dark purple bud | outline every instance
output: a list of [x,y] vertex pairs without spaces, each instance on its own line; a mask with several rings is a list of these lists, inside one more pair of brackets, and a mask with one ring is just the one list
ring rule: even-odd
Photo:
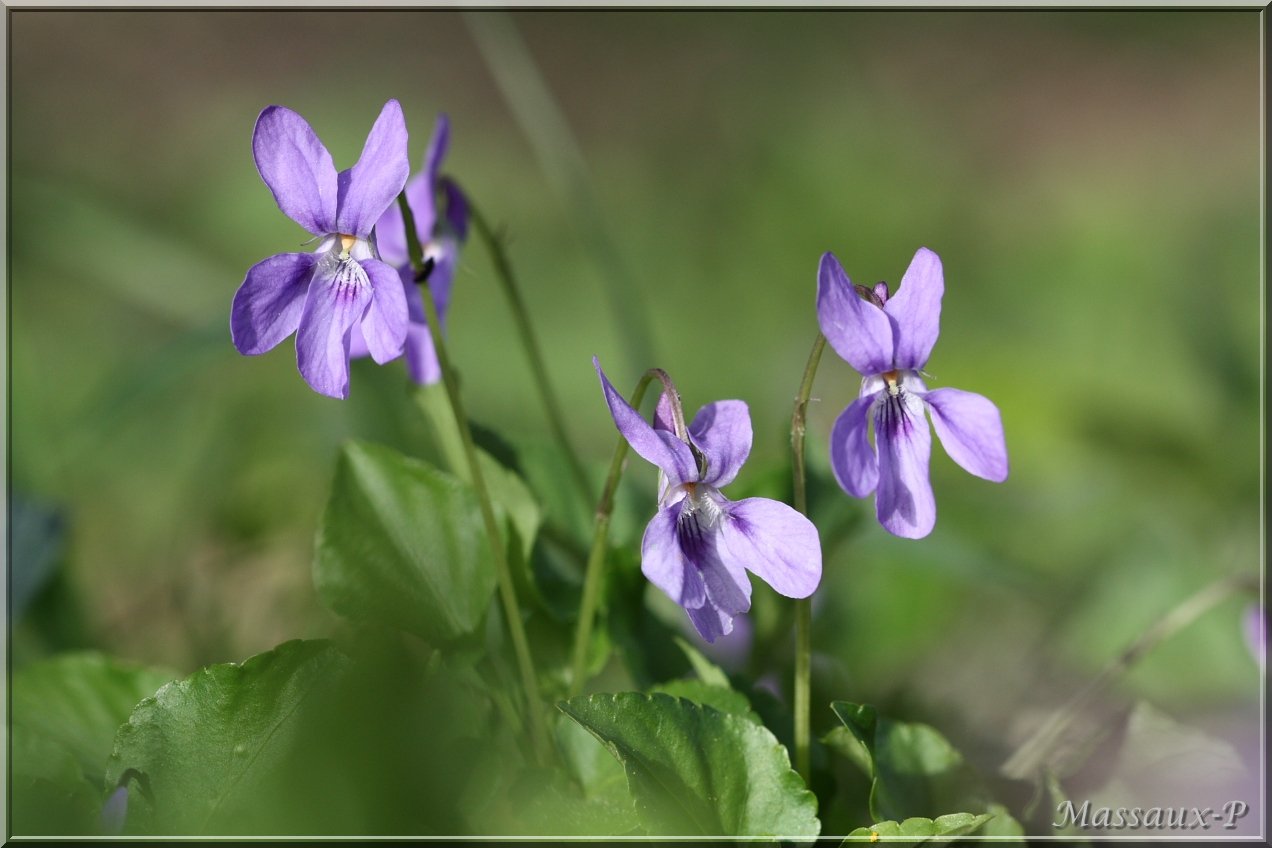
[[853,286],[857,293],[862,299],[872,303],[882,309],[888,298],[888,290],[886,282],[881,282],[872,287],[856,284]]

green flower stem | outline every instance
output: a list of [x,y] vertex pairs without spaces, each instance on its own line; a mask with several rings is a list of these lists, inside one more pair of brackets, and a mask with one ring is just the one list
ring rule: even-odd
[[[449,358],[431,289],[426,283],[421,288],[428,324],[444,383],[460,435],[473,486],[480,504],[483,520],[494,558],[500,594],[526,698],[526,704],[533,747],[541,763],[546,763],[550,757],[549,738],[540,700],[536,675],[504,545],[490,495],[483,478],[470,427],[464,410],[456,376]],[[415,234],[413,215],[403,192],[398,198],[404,221],[411,266],[417,280],[422,280],[427,272],[423,265],[422,248]]]
[[[606,483],[597,507],[595,533],[588,559],[574,645],[569,694],[571,698],[581,693],[586,673],[588,648],[597,607],[605,558],[608,532],[613,508],[613,497],[620,479],[629,446],[625,438],[619,435]],[[642,376],[630,399],[631,406],[638,409],[650,382],[663,373],[652,368]]]
[[564,419],[558,399],[549,381],[548,372],[523,299],[518,288],[511,266],[501,241],[475,206],[469,199],[469,215],[491,256],[499,282],[513,314],[531,371],[554,437],[567,458],[575,484],[586,503],[593,502],[592,490],[585,468],[573,448],[565,426]]
[[[796,630],[796,647],[794,677],[794,724],[795,768],[808,785],[811,781],[810,764],[810,689],[811,667],[811,597],[795,600]],[[826,337],[819,332],[815,340],[807,362],[792,414],[791,433],[791,448],[794,508],[807,516],[806,479],[804,448],[807,407],[815,375],[826,344]]]

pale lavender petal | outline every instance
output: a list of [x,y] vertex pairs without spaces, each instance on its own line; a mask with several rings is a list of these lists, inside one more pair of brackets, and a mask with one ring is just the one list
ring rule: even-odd
[[647,526],[642,540],[641,569],[647,579],[670,597],[675,602],[688,609],[695,609],[706,603],[706,591],[697,569],[688,562],[684,555],[678,530],[678,522],[684,502],[682,501],[659,510]]
[[691,621],[702,638],[709,643],[713,642],[721,636],[728,635],[733,629],[733,617],[707,602],[700,608],[686,610]]
[[298,368],[313,390],[325,395],[344,399],[348,394],[350,329],[364,314],[372,298],[372,289],[361,266],[354,260],[346,260],[328,268],[321,264],[310,285],[296,338]]
[[875,449],[870,443],[868,437],[870,411],[880,396],[876,393],[858,398],[841,413],[834,424],[830,440],[830,449],[832,469],[841,488],[854,497],[865,497],[875,490],[879,475],[879,462]]
[[892,369],[893,353],[892,326],[884,312],[859,296],[833,253],[827,252],[821,259],[818,278],[817,310],[820,327],[832,348],[855,369],[864,376],[881,373]]
[[379,365],[401,356],[408,325],[408,311],[406,297],[399,272],[382,261],[371,259],[359,261],[372,287],[372,299],[360,324],[369,354]]
[[361,328],[361,322],[355,322],[350,329],[349,336],[349,355],[351,360],[368,356],[370,352]]
[[706,588],[706,593],[709,603],[723,612],[733,615],[743,613],[750,608],[752,588],[743,563],[730,556],[727,550],[723,549],[722,538],[723,526],[719,525],[707,534],[707,544],[699,556],[692,555],[685,548],[685,537],[682,529],[682,547],[688,560],[697,567]]
[[676,486],[684,482],[698,480],[698,471],[690,447],[665,430],[657,430],[640,416],[614,388],[601,369],[598,359],[594,356],[593,363],[602,385],[606,400],[617,428],[638,455],[657,466],[666,474],[670,486]]
[[723,487],[734,479],[748,456],[752,446],[752,429],[748,408],[745,402],[738,400],[726,400],[707,404],[700,409],[689,426],[689,434],[691,439],[708,461],[707,473],[702,482],[717,487]]
[[935,522],[936,508],[929,477],[931,434],[923,412],[923,403],[916,395],[904,393],[898,396],[886,396],[876,412],[875,427],[879,461],[879,476],[876,504],[877,517],[884,528],[895,535],[907,538],[921,538],[929,534]]
[[[375,240],[377,250],[382,260],[396,267],[406,265],[409,261],[409,256],[402,213],[396,199],[384,211],[375,227]],[[408,183],[405,190],[409,201],[413,185],[419,178],[417,177]],[[412,205],[413,215],[416,208]]]
[[653,417],[653,428],[675,433],[675,428],[672,402],[670,393],[664,391],[660,393]]
[[431,333],[427,325],[412,323],[408,329],[405,345],[408,373],[412,381],[419,385],[430,385],[438,382],[441,378],[441,368],[432,339]]
[[256,355],[271,349],[296,330],[299,325],[316,258],[313,253],[286,253],[270,257],[251,267],[233,299],[231,313],[231,331],[233,343],[239,352],[246,355]]
[[951,388],[941,388],[922,395],[928,405],[936,433],[949,456],[959,465],[973,475],[996,482],[1002,482],[1008,475],[1008,459],[1000,413],[996,406],[986,398],[978,394]]
[[312,234],[321,235],[333,232],[336,219],[338,189],[337,176],[331,156],[305,119],[293,111],[281,106],[269,106],[258,116],[253,135],[253,154],[260,175],[273,194],[281,211]]
[[821,579],[822,557],[819,535],[814,525],[804,516],[786,504],[766,498],[750,498],[726,504],[726,517],[721,529],[721,539],[729,557],[761,578],[780,594],[793,598],[807,598],[815,591]]
[[885,304],[884,310],[893,323],[895,339],[895,367],[903,369],[920,369],[925,365],[938,338],[943,284],[943,274],[941,262],[937,254],[924,247],[918,250],[902,278],[897,291]]
[[407,131],[401,107],[396,100],[388,100],[367,137],[361,156],[353,168],[338,175],[337,231],[366,238],[382,215],[403,188],[409,174],[409,161],[407,157]]

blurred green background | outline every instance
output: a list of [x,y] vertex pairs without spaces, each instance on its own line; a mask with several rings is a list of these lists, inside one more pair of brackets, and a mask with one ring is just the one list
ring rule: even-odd
[[[316,396],[298,376],[290,340],[263,357],[241,358],[229,343],[228,304],[249,265],[308,238],[277,209],[251,162],[251,129],[261,107],[283,103],[308,118],[341,167],[349,167],[385,99],[403,102],[417,167],[437,112],[450,114],[453,140],[445,168],[502,229],[581,453],[600,469],[615,439],[589,360],[594,353],[623,390],[652,364],[671,372],[689,408],[724,397],[748,400],[757,438],[740,490],[786,461],[790,408],[813,336],[817,259],[833,249],[855,282],[897,281],[921,244],[942,255],[947,291],[930,382],[987,394],[1003,412],[1013,470],[1003,486],[969,477],[936,448],[931,466],[940,515],[933,535],[916,543],[888,536],[864,501],[848,538],[828,559],[816,610],[817,705],[835,698],[877,702],[934,724],[990,768],[1037,722],[1170,608],[1223,575],[1260,573],[1260,38],[1255,12],[518,12],[506,18],[450,12],[24,11],[10,12],[11,496],[15,583],[46,567],[13,632],[13,663],[85,646],[182,673],[339,628],[310,587],[312,540],[340,441],[355,435],[426,455],[432,448],[405,391],[405,366],[355,363],[347,402]],[[1249,598],[1227,600],[1143,659],[1106,697],[1142,699],[1231,743],[1258,766],[1260,670],[1243,644],[1239,618]],[[519,445],[545,441],[549,433],[485,251],[470,242],[454,290],[449,333],[472,417]],[[579,150],[535,148],[535,133],[555,131],[550,108],[499,89],[516,56],[480,47],[477,35],[509,19],[542,74]],[[812,466],[825,469],[829,426],[856,392],[857,376],[828,351],[815,387],[808,430]],[[636,497],[653,489],[650,468],[633,463]],[[624,532],[638,534],[649,501],[641,501]]]

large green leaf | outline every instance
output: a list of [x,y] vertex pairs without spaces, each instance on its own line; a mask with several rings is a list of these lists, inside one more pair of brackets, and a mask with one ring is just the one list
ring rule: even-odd
[[380,446],[351,441],[344,448],[338,460],[333,488],[318,535],[313,577],[320,597],[332,610],[354,620],[397,627],[431,641],[450,640],[472,633],[482,620],[495,585],[495,573],[476,498],[469,485],[426,464]]
[[[899,822],[890,820],[876,823],[867,827],[857,828],[848,834],[845,843],[864,841],[873,842],[888,836],[889,845],[914,845],[924,842],[945,842],[950,837],[971,834],[993,817],[989,814],[953,813],[934,818],[913,817]],[[904,837],[913,837],[909,841]]]
[[84,774],[100,784],[118,727],[124,723],[137,704],[175,676],[169,673],[124,663],[93,651],[62,655],[24,667],[15,672],[11,681],[13,735],[35,734],[57,744],[73,756]]
[[622,762],[644,828],[654,835],[724,835],[812,837],[819,833],[815,798],[790,766],[787,753],[767,729],[743,718],[662,694],[619,693],[578,697],[557,706],[589,730]]
[[137,791],[130,794],[128,832],[180,834],[252,832],[268,825],[270,812],[288,805],[285,788],[292,783],[288,766],[302,750],[303,727],[339,687],[340,676],[349,661],[326,641],[290,641],[239,664],[215,664],[160,689],[155,695],[142,701],[119,731],[105,777],[113,785],[130,770],[145,776],[150,798]]

